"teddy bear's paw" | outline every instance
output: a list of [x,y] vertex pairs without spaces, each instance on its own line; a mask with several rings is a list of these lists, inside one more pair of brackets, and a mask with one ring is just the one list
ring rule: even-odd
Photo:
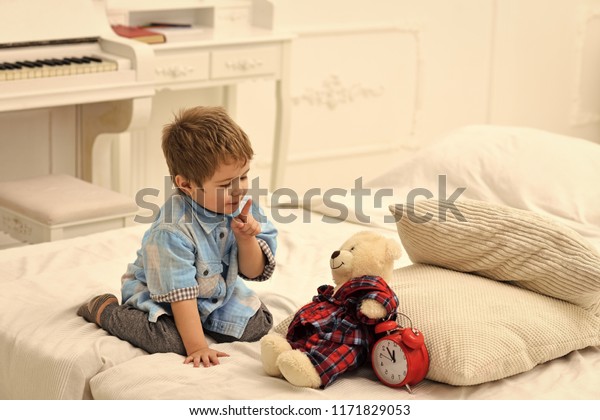
[[379,319],[384,318],[388,315],[385,307],[380,303],[375,300],[371,299],[366,299],[361,303],[360,311],[366,316],[371,319]]
[[297,350],[292,350],[280,354],[276,363],[284,378],[293,385],[300,387],[307,387],[317,389],[321,387],[321,379],[319,375],[306,354]]
[[264,371],[271,376],[281,376],[281,373],[276,363],[278,356],[282,353],[291,350],[291,346],[283,336],[276,334],[267,334],[260,340],[261,350],[261,359]]

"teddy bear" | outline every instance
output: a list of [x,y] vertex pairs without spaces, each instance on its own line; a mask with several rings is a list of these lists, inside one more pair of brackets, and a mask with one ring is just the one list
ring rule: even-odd
[[374,340],[374,326],[385,319],[395,319],[399,299],[384,279],[391,279],[395,260],[401,257],[400,244],[375,232],[363,231],[350,236],[330,257],[330,267],[334,285],[321,285],[311,302],[299,309],[292,318],[285,336],[272,332],[261,338],[261,359],[264,371],[271,376],[282,376],[294,386],[322,389],[329,385],[345,372],[356,369],[366,361]]

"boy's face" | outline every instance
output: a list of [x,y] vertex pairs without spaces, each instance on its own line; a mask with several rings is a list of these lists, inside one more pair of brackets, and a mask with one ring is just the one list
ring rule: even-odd
[[237,210],[240,204],[240,200],[245,196],[248,190],[248,182],[249,162],[243,164],[240,162],[234,162],[220,164],[213,176],[205,182],[201,188],[191,181],[189,184],[189,189],[179,186],[192,197],[191,198],[203,207],[213,212],[223,214],[230,214]]

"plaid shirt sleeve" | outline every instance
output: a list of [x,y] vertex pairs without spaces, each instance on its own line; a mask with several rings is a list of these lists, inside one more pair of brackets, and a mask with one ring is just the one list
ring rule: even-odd
[[249,278],[245,276],[240,271],[239,275],[243,278],[248,280],[257,281],[264,281],[269,279],[272,275],[275,269],[276,263],[275,258],[269,247],[265,241],[261,239],[257,239],[259,245],[265,257],[267,258],[267,262],[263,270],[263,273],[257,277],[253,278]]
[[[355,285],[355,289],[358,290],[363,287],[371,289],[365,294],[361,296],[361,302],[367,299],[371,299],[381,304],[385,309],[388,315],[394,314],[397,310],[399,303],[398,299],[395,293],[381,277],[376,277],[366,276],[357,280],[359,282]],[[370,319],[360,311],[360,303],[357,307],[356,317],[362,324],[373,325],[379,323],[381,319]]]

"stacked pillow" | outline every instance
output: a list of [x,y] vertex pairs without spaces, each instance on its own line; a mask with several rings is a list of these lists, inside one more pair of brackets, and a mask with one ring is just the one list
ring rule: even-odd
[[468,198],[535,212],[555,219],[586,237],[600,238],[600,145],[587,140],[548,132],[539,129],[507,126],[474,125],[461,128],[452,132],[366,183],[366,187],[373,189],[394,189],[396,203],[404,201],[412,189],[426,189],[438,198],[449,197],[457,188],[466,188],[460,198]]
[[397,227],[403,246],[412,262],[431,264],[459,271],[472,273],[496,280],[508,282],[539,293],[573,303],[596,314],[600,312],[600,255],[596,249],[576,232],[548,218],[529,211],[473,200],[462,200],[452,203],[432,199],[420,201],[412,205],[403,204],[389,207],[397,221]]
[[403,246],[414,265],[398,269],[391,284],[401,302],[400,311],[408,315],[416,326],[424,332],[431,359],[428,378],[455,385],[472,385],[499,379],[529,370],[536,365],[588,346],[600,345],[600,256],[594,247],[578,234],[548,218],[531,212],[473,200],[462,200],[452,203],[436,200],[421,200],[412,205],[403,204],[389,207],[397,222],[397,228]]

